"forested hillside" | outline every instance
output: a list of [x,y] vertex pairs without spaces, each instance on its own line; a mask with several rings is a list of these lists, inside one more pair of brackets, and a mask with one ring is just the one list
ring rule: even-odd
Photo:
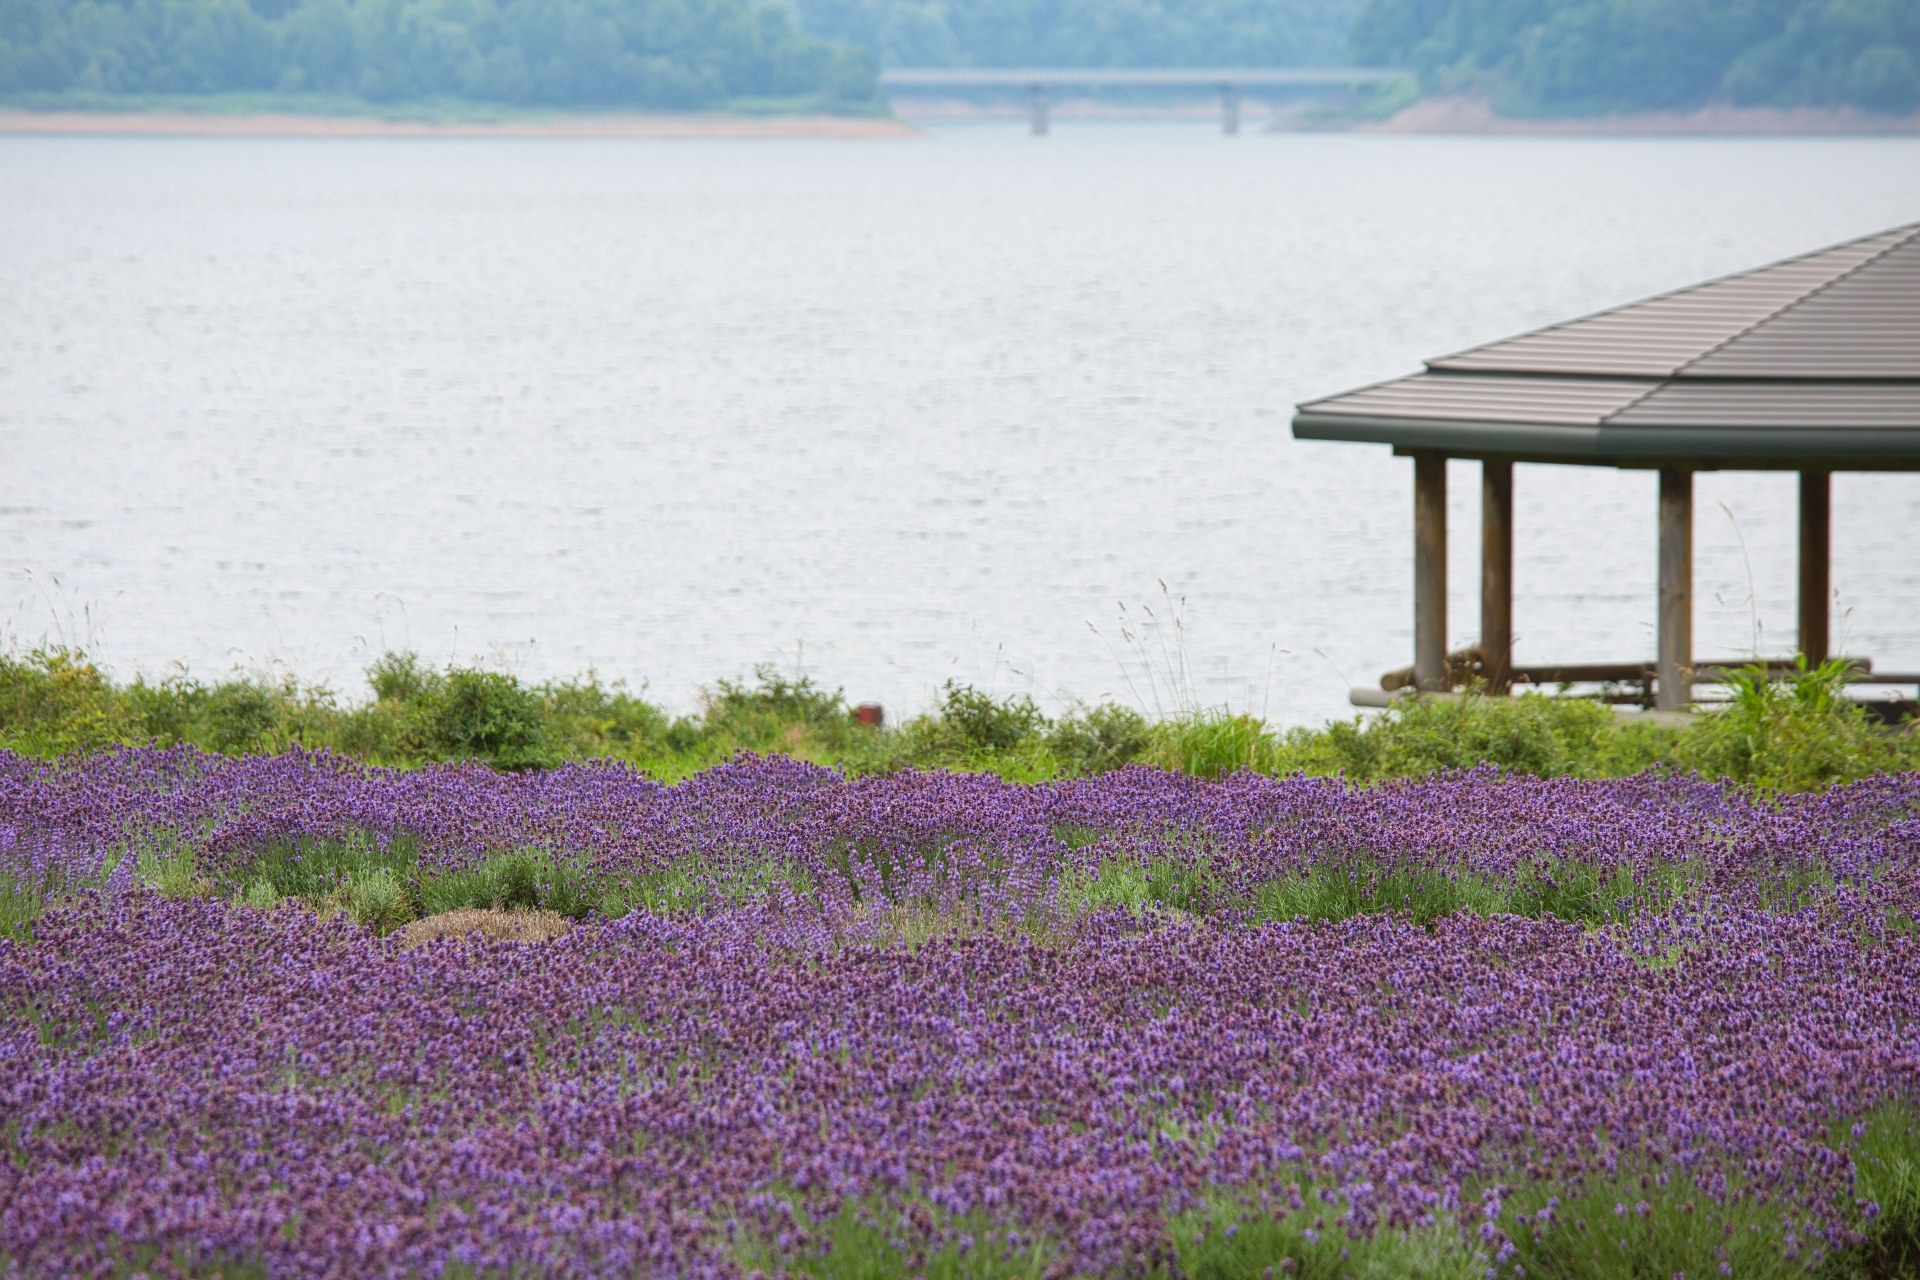
[[1029,66],[1329,65],[1345,61],[1415,67],[1427,91],[1481,90],[1506,111],[1561,114],[1690,107],[1719,100],[1741,105],[1847,104],[1899,112],[1920,106],[1920,0],[0,0],[0,93],[210,93],[252,90],[338,94],[378,101],[437,98],[558,106],[699,107],[757,96],[832,107],[875,102],[875,61],[886,65]]
[[826,105],[873,101],[875,92],[873,59],[862,50],[830,44],[802,32],[784,7],[729,0],[252,0],[0,0],[0,92],[93,90],[108,93],[199,93],[270,90],[349,94],[377,101],[438,97],[563,106],[616,105],[689,108],[746,96],[814,99]]
[[1335,65],[1342,62],[1349,29],[1364,0],[1050,0],[797,0],[804,25],[818,35],[863,45],[889,66],[1062,66]]
[[1612,109],[1685,108],[1720,99],[1740,105],[1852,104],[1876,110],[1905,111],[1920,103],[1920,0],[1369,0],[1353,27],[1350,54],[1357,61],[1418,67],[1428,89],[1485,87],[1509,110],[1575,113]]

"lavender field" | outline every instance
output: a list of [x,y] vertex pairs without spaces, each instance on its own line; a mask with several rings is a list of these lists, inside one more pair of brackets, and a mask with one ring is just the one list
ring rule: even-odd
[[[56,764],[0,752],[0,1138],[0,1267],[24,1275],[1196,1276],[1887,1276],[1915,1274],[1920,1162],[1911,1101],[1920,1072],[1920,774],[1777,798],[1693,780],[1545,781],[1476,772],[1359,789],[1337,779],[1196,779],[1140,768],[1034,787],[949,772],[857,779],[780,758],[744,758],[668,788],[615,764],[506,775],[475,765],[382,770],[318,752],[232,760],[179,749],[126,751]],[[571,927],[540,945],[420,935],[416,917],[479,908],[558,912]]]

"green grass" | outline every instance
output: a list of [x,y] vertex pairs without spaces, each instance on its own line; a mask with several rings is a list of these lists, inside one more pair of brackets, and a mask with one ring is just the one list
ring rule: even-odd
[[80,652],[55,648],[0,656],[0,746],[44,758],[120,745],[188,743],[225,754],[272,753],[300,744],[394,766],[473,758],[507,770],[547,768],[569,760],[627,759],[665,781],[679,780],[746,751],[786,754],[858,775],[921,768],[990,772],[1020,783],[1084,776],[1136,762],[1212,779],[1235,772],[1337,774],[1362,783],[1482,766],[1542,777],[1616,777],[1659,768],[1725,778],[1764,790],[1809,791],[1872,774],[1920,768],[1920,733],[1877,725],[1841,693],[1847,677],[1840,664],[1794,670],[1772,682],[1758,669],[1733,675],[1728,705],[1679,729],[1616,713],[1593,699],[1542,696],[1415,699],[1377,716],[1282,730],[1218,707],[1152,720],[1122,704],[1074,705],[1054,719],[1024,694],[1000,698],[951,681],[926,711],[882,730],[859,723],[841,692],[763,665],[750,680],[719,680],[705,691],[697,714],[676,716],[594,673],[531,684],[501,672],[427,665],[411,653],[387,653],[366,671],[374,698],[351,704],[327,687],[243,677],[209,683],[186,676],[118,684]]
[[1406,915],[1422,926],[1462,911],[1480,915],[1517,915],[1535,919],[1552,917],[1591,926],[1625,921],[1634,911],[1665,907],[1690,887],[1685,869],[1677,868],[1653,883],[1637,884],[1627,868],[1609,870],[1575,860],[1541,863],[1510,879],[1381,863],[1368,859],[1336,859],[1317,863],[1300,876],[1266,882],[1255,893],[1254,918],[1268,920],[1339,921],[1359,915],[1394,913]]
[[1767,1280],[1806,1275],[1816,1241],[1796,1237],[1776,1208],[1745,1195],[1720,1204],[1681,1172],[1644,1171],[1589,1183],[1564,1199],[1539,1186],[1509,1200],[1497,1223],[1513,1249],[1498,1273],[1568,1280],[1669,1280],[1676,1275],[1715,1277],[1725,1274]]
[[1309,1280],[1475,1280],[1486,1273],[1486,1256],[1470,1246],[1457,1227],[1444,1221],[1418,1230],[1382,1229],[1370,1236],[1352,1239],[1338,1222],[1338,1211],[1310,1186],[1293,1185],[1281,1196],[1234,1195],[1221,1188],[1200,1207],[1171,1218],[1168,1231],[1182,1274],[1192,1280],[1266,1280],[1270,1277]]
[[[1249,890],[1233,891],[1204,856],[1188,860],[1105,858],[1093,870],[1066,869],[1060,877],[1060,903],[1071,918],[1114,908],[1135,913],[1219,914],[1256,924],[1266,922],[1338,922],[1362,915],[1399,914],[1424,927],[1456,913],[1560,919],[1592,928],[1625,923],[1640,912],[1665,910],[1704,887],[1704,869],[1686,864],[1661,865],[1637,881],[1630,869],[1569,860],[1544,860],[1507,877],[1389,863],[1363,855],[1320,860],[1297,874],[1260,882]],[[1768,904],[1787,911],[1817,899],[1834,884],[1804,877],[1776,886]]]

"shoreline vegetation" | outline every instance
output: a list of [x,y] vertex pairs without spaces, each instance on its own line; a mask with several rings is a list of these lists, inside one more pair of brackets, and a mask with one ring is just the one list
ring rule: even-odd
[[529,114],[522,118],[462,118],[460,114],[398,111],[392,114],[307,113],[276,108],[239,110],[217,106],[155,106],[141,101],[123,107],[0,109],[0,135],[306,138],[692,139],[863,139],[920,137],[923,131],[908,123],[872,115],[722,111],[695,113],[621,113]]
[[840,691],[763,664],[750,680],[720,680],[703,690],[697,713],[677,716],[595,673],[529,684],[508,673],[454,665],[436,669],[412,653],[387,652],[365,671],[373,698],[353,703],[326,686],[246,676],[208,682],[185,676],[117,683],[82,651],[56,647],[0,655],[0,747],[45,760],[127,747],[188,746],[233,757],[321,749],[369,763],[405,767],[470,759],[510,773],[596,760],[622,760],[665,782],[684,779],[745,754],[787,756],[858,777],[929,769],[992,774],[1017,783],[1088,777],[1137,763],[1206,779],[1247,771],[1272,777],[1340,775],[1361,783],[1483,767],[1534,777],[1618,778],[1650,771],[1724,779],[1768,791],[1814,791],[1874,775],[1920,770],[1920,731],[1878,724],[1844,694],[1844,663],[1797,669],[1771,682],[1762,666],[1733,675],[1726,704],[1681,728],[1615,712],[1595,699],[1539,695],[1412,700],[1378,716],[1284,729],[1228,708],[1192,706],[1156,719],[1119,702],[1071,705],[1055,718],[1024,694],[998,695],[950,680],[933,706],[896,724],[868,725]]
[[[878,103],[821,110],[813,100],[740,100],[697,111],[530,109],[451,99],[375,103],[353,98],[267,94],[153,95],[40,94],[0,98],[0,135],[313,138],[706,139],[897,139],[925,137],[921,122],[954,122],[1025,119],[1025,104],[930,98],[906,99],[897,104],[906,119]],[[1275,111],[1266,132],[1594,137],[1805,137],[1920,136],[1920,112],[1898,115],[1847,106],[1705,106],[1685,111],[1646,111],[1548,117],[1502,114],[1484,94],[1436,94],[1332,106],[1312,104]],[[1055,119],[1134,122],[1218,120],[1218,105],[1210,101],[1181,104],[1062,98],[1051,107]]]

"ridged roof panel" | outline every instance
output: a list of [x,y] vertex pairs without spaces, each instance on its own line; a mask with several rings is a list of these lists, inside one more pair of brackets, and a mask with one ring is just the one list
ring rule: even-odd
[[[1848,243],[1746,273],[1633,304],[1428,362],[1431,369],[1463,373],[1553,374],[1655,378],[1670,377],[1740,339],[1742,335],[1825,290],[1872,262],[1876,272],[1860,272],[1861,279],[1877,272],[1876,258],[1920,241],[1920,223]],[[1792,344],[1794,329],[1779,342]]]
[[1920,383],[1768,383],[1674,380],[1606,418],[1602,425],[1641,428],[1691,428],[1833,430],[1884,429],[1920,430]]
[[1425,373],[1301,406],[1303,412],[1375,418],[1432,419],[1477,422],[1541,423],[1558,426],[1594,426],[1659,385],[1655,380],[1531,378]]
[[1759,324],[1679,371],[1681,377],[1772,378],[1920,379],[1920,234],[1918,230],[1901,244]]

